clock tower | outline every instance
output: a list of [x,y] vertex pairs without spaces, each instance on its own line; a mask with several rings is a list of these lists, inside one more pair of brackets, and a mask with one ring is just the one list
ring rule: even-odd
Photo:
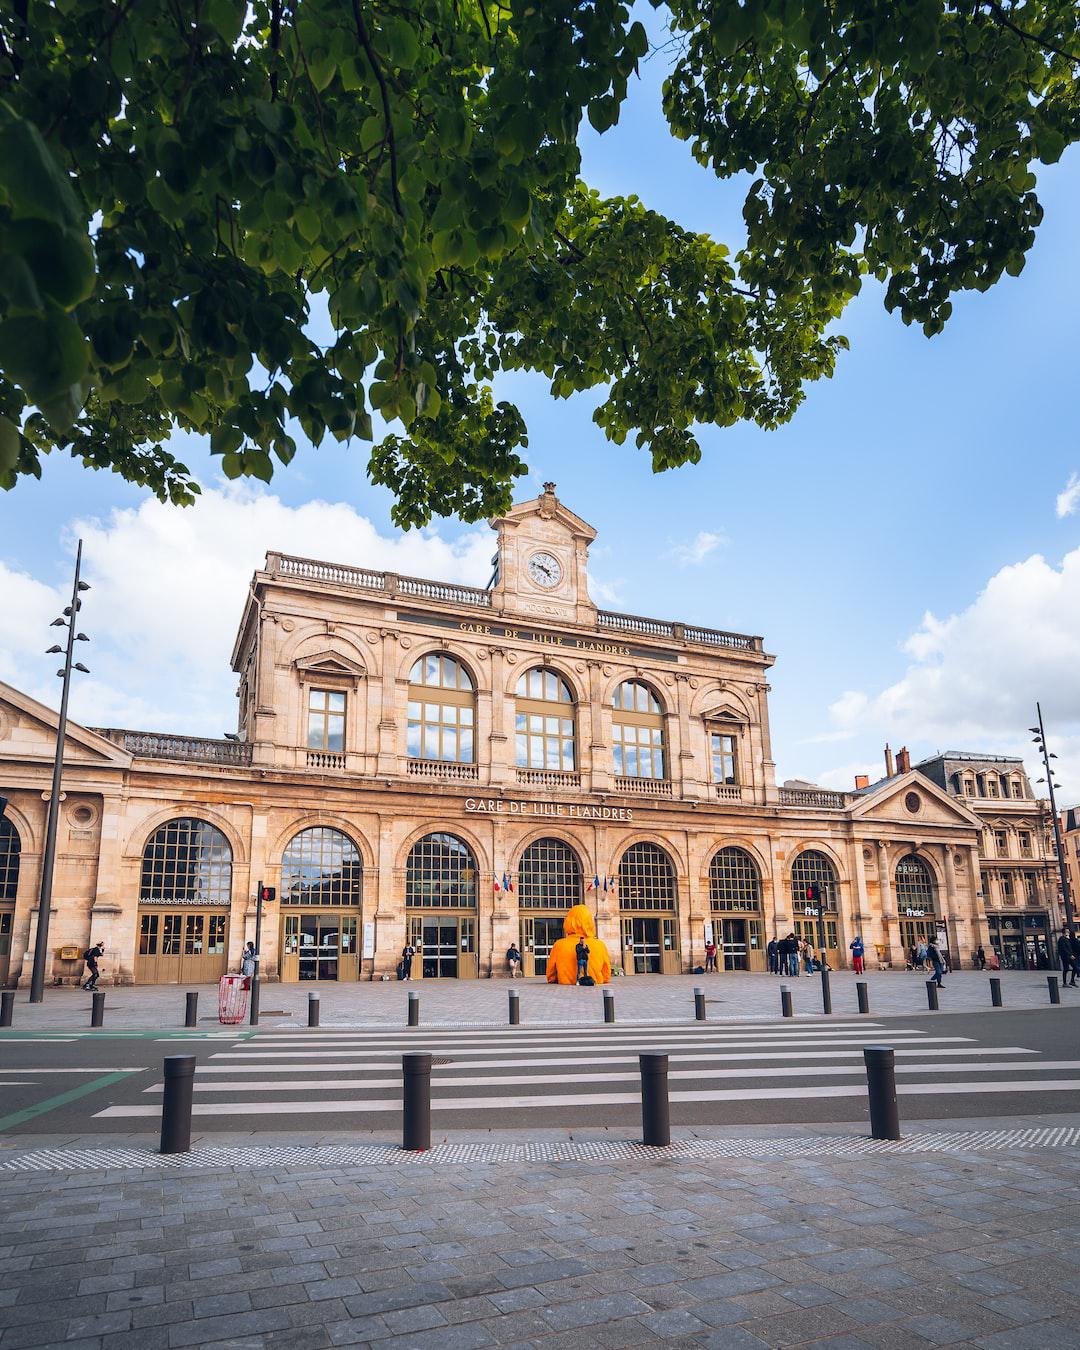
[[498,535],[497,572],[492,592],[493,609],[511,615],[529,616],[539,622],[571,622],[594,626],[596,608],[589,597],[587,583],[587,550],[597,534],[589,525],[559,502],[555,494],[555,484],[548,482],[539,497],[514,506],[505,515],[489,522]]

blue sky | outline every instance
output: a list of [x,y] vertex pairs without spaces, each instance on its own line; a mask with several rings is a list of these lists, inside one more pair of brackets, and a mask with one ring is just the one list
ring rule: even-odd
[[[518,401],[530,425],[530,475],[519,496],[554,478],[560,497],[600,532],[591,565],[600,604],[642,614],[675,617],[762,635],[776,660],[771,701],[777,772],[847,787],[856,771],[876,772],[885,738],[921,754],[951,747],[1023,753],[1036,697],[1059,744],[1064,797],[1080,801],[1080,502],[1055,504],[1080,466],[1075,407],[1078,299],[1075,222],[1080,211],[1080,156],[1038,174],[1046,218],[1025,272],[981,296],[959,297],[945,333],[931,341],[884,311],[877,287],[868,285],[838,326],[852,341],[833,380],[816,384],[791,425],[779,431],[702,429],[703,463],[654,477],[646,453],[607,444],[590,420],[593,398],[552,401],[542,379],[515,375],[500,387]],[[180,437],[184,456],[212,492],[195,512],[155,507],[139,489],[53,456],[41,480],[0,495],[0,585],[9,595],[0,635],[0,677],[55,700],[46,613],[69,569],[76,522],[88,539],[87,629],[95,638],[93,677],[75,690],[72,715],[91,721],[218,734],[236,721],[227,657],[247,578],[269,547],[481,581],[491,542],[484,528],[447,521],[403,541],[389,522],[389,496],[365,481],[366,447],[304,448],[269,488],[219,491],[212,462],[197,439]],[[694,164],[686,147],[668,137],[658,107],[664,57],[649,61],[616,130],[583,138],[586,179],[606,193],[637,193],[648,205],[736,246],[739,240],[741,195]]]

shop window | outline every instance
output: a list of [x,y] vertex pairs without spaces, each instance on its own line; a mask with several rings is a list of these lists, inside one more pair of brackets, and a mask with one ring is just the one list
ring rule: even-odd
[[282,904],[325,907],[330,906],[359,907],[362,897],[362,859],[354,842],[341,831],[328,827],[311,827],[300,832],[289,842],[282,856],[280,893]]
[[20,861],[21,841],[13,823],[8,819],[0,817],[0,901],[16,901]]
[[428,653],[415,662],[410,672],[408,696],[407,753],[410,758],[473,763],[475,750],[475,692],[471,678],[460,662],[443,653]]
[[734,733],[716,730],[710,733],[710,750],[713,781],[718,784],[735,785],[739,784],[738,739]]
[[676,907],[676,873],[671,860],[664,850],[653,844],[644,842],[633,845],[623,854],[618,867],[618,891],[620,908],[624,910],[645,911],[674,911]]
[[314,750],[336,753],[344,752],[346,693],[314,688],[309,690],[308,707],[307,748]]
[[613,768],[616,775],[621,776],[662,779],[666,777],[662,710],[657,698],[647,686],[637,681],[625,681],[616,688],[613,700]]
[[228,904],[231,900],[232,867],[231,848],[224,834],[210,823],[196,818],[179,818],[169,821],[154,832],[144,846],[139,897],[143,902],[199,904]]
[[468,844],[452,834],[432,833],[415,842],[409,854],[406,871],[405,903],[408,908],[477,908],[478,871],[475,858]]
[[761,907],[761,889],[758,869],[751,855],[742,848],[729,846],[721,849],[713,856],[709,872],[711,909],[718,912],[758,911]]
[[575,727],[573,697],[568,685],[557,673],[547,668],[537,667],[522,674],[516,688],[515,727],[515,761],[517,766],[538,769],[572,771],[576,768]]
[[530,843],[522,854],[518,868],[517,883],[518,903],[521,908],[537,908],[564,911],[581,902],[583,893],[582,870],[576,854],[565,842],[553,838],[543,838]]

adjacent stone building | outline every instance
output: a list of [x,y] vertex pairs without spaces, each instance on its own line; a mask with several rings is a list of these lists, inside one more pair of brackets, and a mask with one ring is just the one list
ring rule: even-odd
[[[1014,887],[1040,864],[1024,855],[1020,832],[1035,809],[1018,761],[992,770],[1029,794],[997,798],[993,813],[929,761],[851,794],[775,784],[768,710],[770,656],[759,637],[601,610],[589,598],[586,567],[594,530],[556,498],[553,485],[492,523],[498,539],[494,578],[485,590],[271,553],[251,581],[233,653],[240,705],[236,738],[218,739],[69,725],[50,932],[49,976],[70,980],[90,939],[106,943],[105,976],[120,982],[196,982],[236,968],[242,943],[254,936],[257,884],[267,887],[262,934],[263,973],[289,982],[390,977],[407,941],[419,949],[413,972],[427,979],[502,976],[510,942],[521,944],[527,971],[541,969],[569,904],[588,903],[617,966],[627,975],[694,970],[715,938],[721,970],[763,970],[768,938],[794,930],[825,939],[832,964],[847,964],[849,941],[861,933],[873,959],[897,965],[917,936],[943,933],[955,960],[990,938],[980,894],[984,837],[1001,815],[1012,829]],[[56,715],[14,689],[0,684],[0,794],[11,799],[0,833],[0,981],[26,983],[31,963]],[[806,914],[807,885],[823,886],[824,914]],[[995,868],[993,914],[1007,909]]]

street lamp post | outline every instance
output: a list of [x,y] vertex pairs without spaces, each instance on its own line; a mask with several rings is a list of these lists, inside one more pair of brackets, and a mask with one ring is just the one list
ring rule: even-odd
[[82,541],[78,541],[71,605],[64,612],[64,616],[53,621],[52,627],[67,627],[66,648],[54,645],[46,654],[65,653],[64,667],[56,672],[63,682],[47,820],[47,826],[39,893],[38,919],[29,1002],[38,1004],[43,1000],[56,843],[68,704],[72,670],[90,673],[83,664],[73,661],[74,642],[90,640],[77,629],[78,613],[81,607],[80,592],[90,589],[88,584],[80,580]]
[[1043,757],[1048,789],[1064,911],[1066,930],[1071,934],[1075,934],[1074,917],[1070,894],[1069,881],[1064,852],[1054,790],[1056,785],[1049,760],[1058,756],[1048,751],[1041,711],[1041,704],[1037,703],[1038,726],[1029,728],[1034,734],[1033,740],[1039,747]]

